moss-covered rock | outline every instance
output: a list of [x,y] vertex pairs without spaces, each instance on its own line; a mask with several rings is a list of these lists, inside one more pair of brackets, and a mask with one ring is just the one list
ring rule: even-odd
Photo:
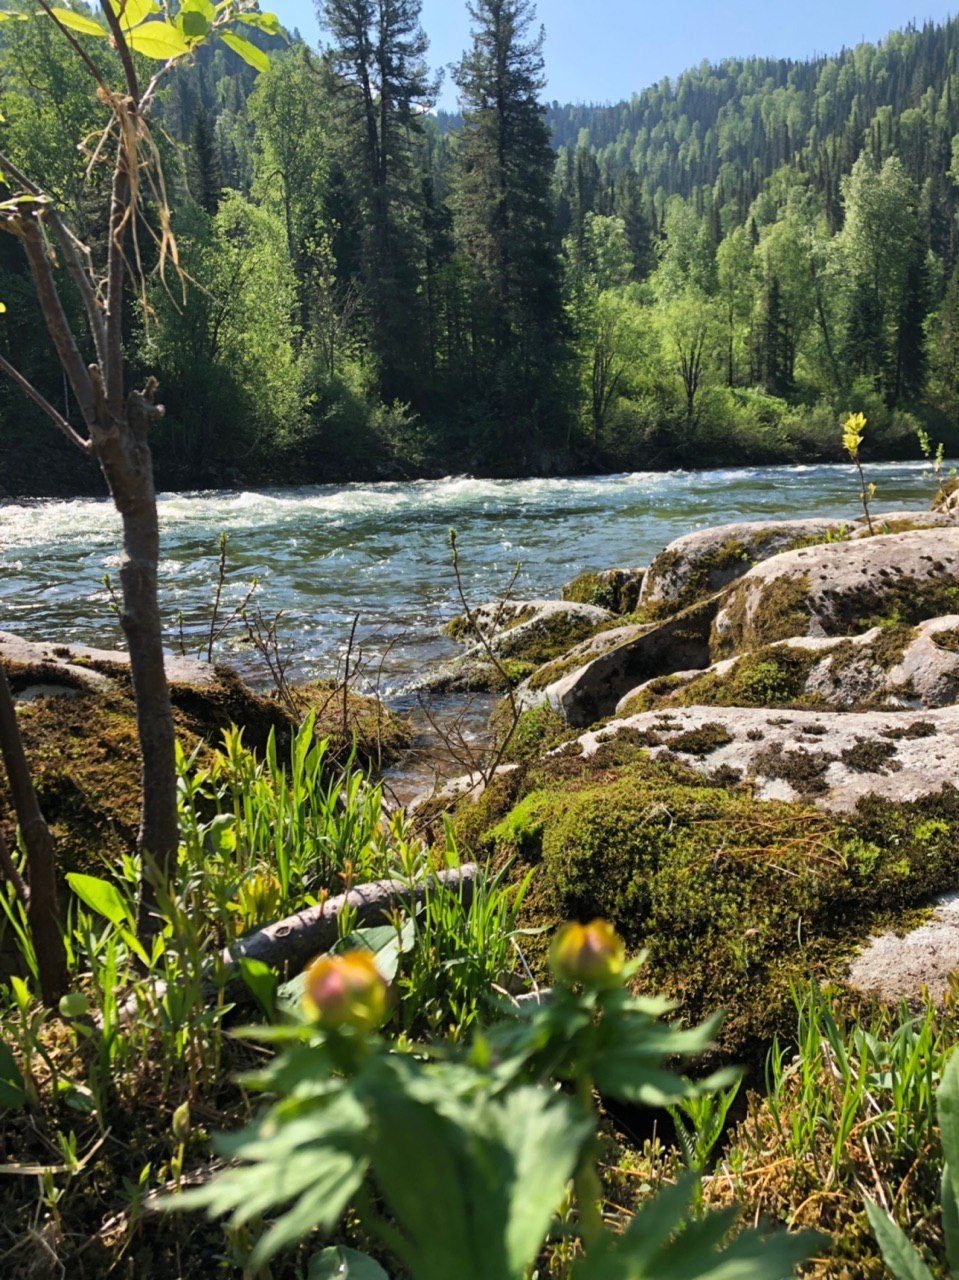
[[642,586],[647,570],[643,568],[618,568],[599,571],[586,571],[562,587],[561,600],[589,604],[601,607],[619,615],[632,613],[637,607]]
[[959,695],[959,617],[954,615],[925,622],[916,627],[897,625],[873,629],[850,638],[791,638],[715,664],[705,671],[683,672],[646,682],[621,700],[615,711],[619,717],[666,706],[784,706],[808,709],[828,708],[845,710],[902,709],[951,705]]
[[791,551],[756,565],[729,590],[715,618],[710,644],[713,659],[745,653],[790,636],[827,636],[854,635],[875,626],[913,626],[924,620],[956,612],[959,607],[959,529],[953,528],[915,531]]
[[581,642],[612,623],[613,615],[607,610],[588,604],[557,601],[536,600],[491,602],[472,611],[472,620],[464,616],[455,617],[445,628],[447,635],[468,646],[462,655],[425,674],[414,686],[419,691],[438,693],[487,691],[502,692],[521,683],[540,666],[564,655]]
[[824,540],[831,533],[836,533],[841,526],[825,518],[776,522],[743,522],[707,529],[686,535],[669,544],[653,561],[646,575],[640,595],[640,605],[649,611],[662,615],[682,608],[713,594],[745,574],[753,565],[794,547]]
[[908,804],[868,798],[854,812],[836,817],[801,799],[792,803],[759,801],[747,790],[719,785],[667,760],[651,761],[638,748],[630,761],[577,761],[566,755],[542,762],[512,786],[510,806],[486,832],[485,842],[498,858],[515,857],[519,867],[538,866],[536,893],[528,924],[602,916],[615,922],[632,947],[650,950],[642,982],[679,998],[684,1017],[699,1017],[718,1007],[727,1010],[722,1046],[735,1055],[760,1053],[789,1006],[789,982],[812,970],[822,977],[839,976],[852,949],[881,921],[952,883],[959,866],[952,842],[959,836],[959,793],[950,788]]
[[[127,654],[70,646],[50,646],[0,634],[0,662],[7,673],[17,704],[18,719],[42,808],[57,838],[58,864],[63,872],[75,869],[99,870],[104,859],[113,862],[134,847],[139,821],[140,769],[135,710]],[[189,659],[170,659],[168,673],[178,740],[187,753],[218,744],[223,730],[234,724],[243,728],[246,745],[260,752],[273,732],[283,753],[299,722],[301,715],[250,689],[233,670]],[[302,716],[312,709],[317,715],[317,733],[330,738],[333,753],[343,758],[352,750],[367,765],[385,764],[409,743],[409,726],[373,700],[348,693],[344,712],[343,692],[321,683],[292,690]],[[10,814],[5,782],[0,776],[0,814]],[[13,835],[7,819],[6,834]]]

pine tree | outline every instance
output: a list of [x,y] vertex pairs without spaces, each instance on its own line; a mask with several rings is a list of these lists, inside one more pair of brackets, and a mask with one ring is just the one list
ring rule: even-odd
[[200,105],[194,115],[187,159],[187,179],[190,193],[198,206],[211,216],[216,213],[223,187],[223,174],[215,139],[209,124],[205,110]]
[[426,344],[419,281],[423,261],[416,230],[422,226],[422,182],[414,161],[414,146],[422,132],[422,114],[435,100],[437,85],[426,64],[427,39],[420,25],[421,0],[318,0],[318,16],[332,38],[331,61],[346,90],[349,142],[360,192],[368,208],[368,233],[363,255],[363,271],[380,371],[381,392],[385,399],[414,398]]
[[479,283],[478,314],[486,320],[481,359],[499,390],[501,413],[536,415],[557,425],[555,411],[546,403],[562,353],[563,313],[550,191],[554,162],[544,109],[537,98],[543,86],[543,33],[531,34],[536,12],[531,0],[473,0],[468,9],[473,22],[472,46],[452,72],[461,94],[465,126],[458,140],[456,184],[453,194],[454,228],[459,245],[471,261]]

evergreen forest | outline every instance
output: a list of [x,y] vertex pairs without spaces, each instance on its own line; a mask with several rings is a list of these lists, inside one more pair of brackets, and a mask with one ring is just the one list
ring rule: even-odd
[[[698,67],[613,106],[545,104],[543,35],[531,0],[469,0],[473,40],[453,67],[433,66],[417,0],[387,5],[321,0],[322,47],[312,50],[298,36],[254,31],[261,67],[220,44],[200,50],[159,95],[156,110],[169,217],[183,274],[170,271],[155,243],[139,244],[146,284],[127,295],[128,355],[136,371],[156,376],[167,415],[153,437],[159,480],[166,487],[436,476],[453,472],[514,475],[835,459],[838,420],[852,410],[866,413],[875,454],[918,457],[922,432],[950,449],[959,444],[959,21],[914,28],[813,61],[733,60]],[[106,109],[85,90],[83,66],[49,24],[6,22],[0,28],[0,133],[5,153],[52,192],[91,239],[102,225],[109,185],[97,182],[95,143]],[[0,483],[8,494],[96,490],[96,468],[77,468],[14,385],[0,383]],[[72,405],[16,242],[0,241],[0,347],[68,418]],[[458,113],[435,110],[443,75],[455,84]]]

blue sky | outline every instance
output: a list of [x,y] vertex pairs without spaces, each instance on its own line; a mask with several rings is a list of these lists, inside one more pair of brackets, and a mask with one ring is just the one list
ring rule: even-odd
[[[779,0],[616,0],[538,0],[538,16],[546,28],[547,97],[564,102],[621,100],[666,76],[673,76],[705,59],[713,62],[727,56],[756,54],[797,58],[833,52],[864,39],[874,41],[913,20],[943,20],[957,4],[928,0]],[[445,65],[459,57],[470,33],[465,0],[423,0],[423,24],[431,42],[431,64]],[[287,27],[296,27],[313,43],[319,36],[313,0],[261,0],[261,8],[275,10]],[[455,104],[455,90],[446,76],[442,106]]]

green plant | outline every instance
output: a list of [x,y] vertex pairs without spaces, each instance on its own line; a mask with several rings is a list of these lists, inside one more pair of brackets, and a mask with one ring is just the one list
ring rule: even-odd
[[[959,1056],[953,1050],[947,1060],[936,1095],[936,1110],[942,1145],[943,1159],[941,1181],[942,1228],[950,1277],[959,1274]],[[897,1280],[934,1280],[934,1274],[918,1250],[888,1211],[867,1198],[865,1202],[866,1213],[887,1265]]]
[[860,484],[860,495],[866,521],[871,536],[875,533],[868,504],[876,495],[875,484],[866,484],[859,452],[867,422],[866,417],[861,413],[849,415],[844,424],[842,440],[843,446],[856,468]]
[[[260,1119],[240,1133],[220,1140],[221,1151],[236,1161],[207,1185],[166,1200],[167,1209],[203,1208],[239,1229],[261,1217],[268,1221],[248,1260],[249,1268],[264,1266],[277,1252],[313,1235],[333,1233],[350,1207],[366,1233],[416,1280],[524,1280],[551,1234],[572,1231],[581,1245],[572,1273],[576,1280],[677,1280],[681,1277],[735,1276],[742,1280],[782,1280],[802,1257],[809,1241],[780,1235],[766,1241],[750,1229],[730,1238],[734,1213],[699,1215],[693,1207],[697,1178],[689,1177],[648,1203],[621,1237],[606,1229],[597,1161],[595,1094],[635,1105],[676,1106],[730,1083],[728,1072],[695,1084],[665,1068],[668,1060],[701,1054],[711,1041],[716,1021],[688,1030],[661,1020],[669,1005],[662,1000],[632,997],[624,987],[642,962],[623,963],[621,941],[600,921],[554,944],[553,955],[562,978],[550,1000],[504,1019],[463,1046],[421,1055],[395,1051],[383,1037],[369,1035],[365,1012],[351,1025],[339,1017],[326,1029],[304,1017],[255,1035],[281,1047],[280,1057],[246,1082],[274,1098]],[[556,1220],[571,1183],[575,1225]],[[328,1275],[336,1254],[323,1251],[317,1274]],[[366,1258],[357,1274],[378,1274]]]

